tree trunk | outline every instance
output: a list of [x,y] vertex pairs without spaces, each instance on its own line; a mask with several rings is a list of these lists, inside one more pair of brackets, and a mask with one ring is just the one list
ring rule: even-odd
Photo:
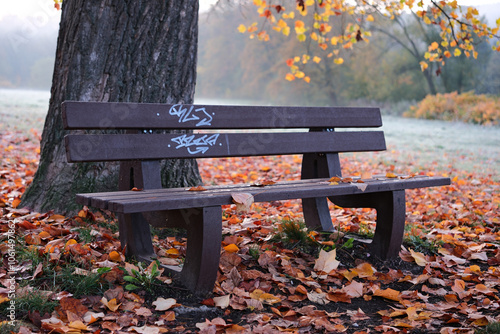
[[433,78],[433,73],[431,69],[432,67],[431,65],[429,68],[423,71],[424,76],[428,85],[429,91],[429,92],[431,95],[435,95],[437,94],[437,90],[435,86]]
[[[198,0],[139,0],[135,1],[113,0],[72,0],[63,2],[62,11],[49,109],[42,136],[40,163],[32,183],[23,196],[21,206],[40,212],[54,210],[59,213],[71,213],[79,208],[74,201],[74,193],[117,190],[118,176],[116,163],[91,163],[67,164],[63,139],[66,133],[62,125],[61,104],[64,100],[118,102],[177,103],[189,104],[193,102],[196,74],[197,37],[198,31]],[[164,162],[164,186],[185,186],[201,182],[195,160],[178,160]]]

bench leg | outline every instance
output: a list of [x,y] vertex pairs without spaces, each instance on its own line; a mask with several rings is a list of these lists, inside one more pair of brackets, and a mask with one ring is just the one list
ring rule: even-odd
[[310,198],[302,199],[302,205],[305,224],[311,229],[321,228],[322,231],[329,231],[331,232],[335,230],[334,226],[333,226],[327,199],[328,198],[322,197],[320,198]]
[[140,213],[136,213],[132,214],[118,214],[119,226],[119,233],[122,249],[126,249],[126,255],[135,257],[137,259],[155,257],[154,249],[152,244],[150,228],[149,224]]
[[330,200],[341,207],[375,208],[377,212],[377,218],[375,234],[370,247],[372,254],[382,259],[388,259],[398,257],[404,235],[405,217],[405,190],[392,191],[355,195],[330,197]]
[[199,294],[206,294],[213,290],[216,279],[219,266],[222,236],[222,211],[221,206],[213,206],[197,209],[196,214],[190,215],[189,220],[186,227],[187,231],[187,251],[184,265],[180,275],[180,281],[189,289]]

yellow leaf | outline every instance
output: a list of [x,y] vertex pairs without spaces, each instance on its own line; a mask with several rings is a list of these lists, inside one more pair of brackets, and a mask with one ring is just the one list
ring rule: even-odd
[[233,244],[230,244],[224,247],[224,250],[229,253],[234,253],[238,251],[239,251],[239,249],[236,245],[232,243]]
[[74,239],[71,239],[67,241],[65,245],[65,247],[68,247],[70,245],[79,243]]
[[424,71],[428,68],[428,64],[426,62],[422,61],[420,62],[421,70]]
[[334,58],[334,63],[340,65],[344,63],[344,62],[343,58],[336,58],[335,60]]
[[309,83],[311,79],[309,78],[311,77],[308,76],[304,77],[304,81],[308,83]]
[[244,26],[246,25],[240,24],[237,29],[239,29],[237,30],[241,33],[245,33],[247,30],[248,29]]
[[387,172],[386,175],[387,178],[397,178],[397,175],[391,172]]
[[459,57],[462,53],[460,49],[456,48],[454,51],[454,55],[455,57]]
[[75,329],[83,330],[87,331],[89,330],[87,326],[81,321],[77,320],[79,321],[74,321],[69,323],[68,327]]
[[265,292],[259,289],[255,289],[251,294],[250,292],[250,298],[255,299],[267,304],[273,304],[278,302],[282,302],[280,298],[269,293],[265,293]]
[[371,14],[367,16],[366,20],[369,22],[373,22],[374,20],[374,18]]
[[119,304],[117,304],[117,302],[116,298],[111,299],[108,303],[107,299],[104,296],[101,300],[101,303],[107,307],[107,308],[113,312],[115,312],[120,307],[121,303]]
[[427,262],[426,258],[425,260],[425,255],[421,253],[413,251],[414,250],[410,249],[411,256],[412,256],[417,264],[418,265],[424,267],[426,266]]
[[289,73],[288,73],[285,78],[287,79],[285,80],[291,81],[295,80],[295,76],[293,74]]
[[373,276],[376,271],[376,269],[372,267],[369,263],[365,262],[359,265],[354,269],[357,273],[359,278],[364,278]]
[[313,59],[313,63],[314,61],[317,65],[321,60],[321,58],[317,56],[316,55]]

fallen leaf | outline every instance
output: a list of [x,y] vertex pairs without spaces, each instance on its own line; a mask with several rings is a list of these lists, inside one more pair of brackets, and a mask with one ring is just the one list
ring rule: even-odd
[[358,298],[363,296],[363,284],[356,281],[352,281],[349,285],[343,287],[342,290],[346,295],[352,298]]
[[368,184],[367,183],[357,182],[355,183],[350,183],[355,186],[360,190],[363,192],[365,191],[368,186]]
[[375,291],[374,291],[373,295],[376,296],[382,297],[390,300],[399,301],[401,293],[399,291],[389,288],[387,289],[379,289]]
[[244,212],[249,211],[251,207],[254,202],[254,198],[252,194],[248,193],[231,193],[232,199],[233,199],[233,203],[235,203],[238,211],[242,211]]
[[175,299],[171,298],[163,299],[165,298],[159,297],[151,304],[154,305],[155,305],[155,310],[160,311],[165,311],[173,307],[177,302]]
[[159,327],[151,326],[143,325],[145,326],[139,327],[134,326],[130,327],[129,331],[133,330],[134,331],[141,334],[156,334],[160,333],[160,329]]
[[108,300],[104,297],[102,297],[101,301],[103,305],[104,305],[110,310],[113,312],[117,311],[121,304],[117,304],[117,302],[116,298],[111,299],[108,303]]
[[333,251],[326,252],[323,248],[320,252],[319,257],[315,262],[314,270],[320,272],[330,273],[333,270],[337,269],[340,264],[340,262],[336,260],[336,249],[331,250]]
[[207,189],[200,185],[198,186],[189,188],[188,191],[206,191]]
[[215,306],[220,308],[223,309],[227,308],[229,306],[230,300],[230,295],[224,295],[226,296],[214,297],[213,299]]
[[418,265],[424,267],[427,265],[427,261],[424,254],[417,252],[416,252],[411,249],[410,250],[411,255],[417,264]]
[[232,243],[233,244],[226,245],[228,246],[223,247],[225,251],[231,253],[235,253],[239,251],[238,245],[237,247],[236,245]]
[[330,303],[330,302],[327,298],[327,294],[323,292],[317,293],[319,292],[308,292],[307,295],[308,300],[316,304],[323,305]]
[[109,253],[109,259],[115,262],[125,261],[125,257],[120,253],[116,251],[113,251]]

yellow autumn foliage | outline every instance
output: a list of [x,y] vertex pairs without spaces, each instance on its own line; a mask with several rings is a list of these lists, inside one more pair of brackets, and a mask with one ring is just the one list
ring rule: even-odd
[[472,92],[468,92],[460,94],[454,92],[445,94],[429,95],[416,106],[412,106],[408,111],[404,113],[404,117],[409,117],[429,119],[436,119],[450,121],[460,121],[470,123],[486,125],[500,125],[500,98],[486,95],[477,95]]

